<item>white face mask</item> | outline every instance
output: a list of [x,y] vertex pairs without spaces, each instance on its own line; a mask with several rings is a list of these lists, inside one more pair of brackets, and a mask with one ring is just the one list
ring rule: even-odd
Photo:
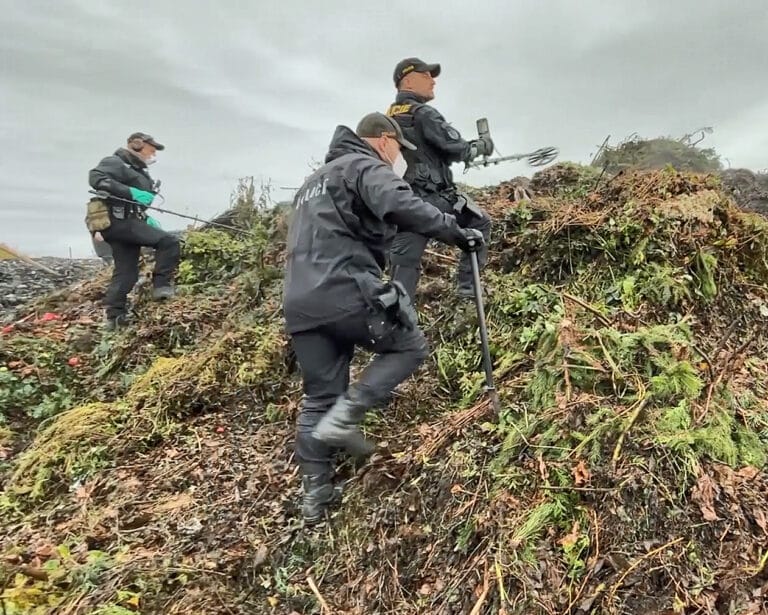
[[149,166],[150,165],[154,164],[157,160],[156,155],[152,155],[151,157],[145,160],[145,164]]
[[408,165],[402,154],[403,153],[399,153],[393,164],[393,171],[398,177],[403,178],[407,170]]

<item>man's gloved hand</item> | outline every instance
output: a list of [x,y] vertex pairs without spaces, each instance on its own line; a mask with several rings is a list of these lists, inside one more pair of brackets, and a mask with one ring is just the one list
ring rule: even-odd
[[484,238],[482,234],[479,230],[471,228],[463,228],[459,230],[462,237],[457,243],[458,247],[465,252],[476,252],[480,250],[484,243]]
[[154,194],[146,191],[131,187],[130,189],[131,197],[133,200],[143,205],[150,205],[154,198]]
[[478,139],[470,142],[470,158],[473,159],[479,156],[490,156],[494,150],[494,145],[490,137],[482,139]]

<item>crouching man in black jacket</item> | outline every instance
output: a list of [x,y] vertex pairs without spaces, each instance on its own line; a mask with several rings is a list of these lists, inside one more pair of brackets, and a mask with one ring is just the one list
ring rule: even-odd
[[[475,229],[461,229],[454,218],[417,197],[402,178],[406,170],[401,148],[414,149],[396,122],[379,112],[364,116],[355,132],[344,126],[337,127],[323,166],[310,176],[295,196],[293,219],[289,229],[283,306],[286,324],[303,377],[303,402],[297,421],[296,456],[301,469],[304,495],[301,514],[309,524],[323,519],[327,506],[339,498],[340,490],[334,486],[330,452],[336,447],[356,456],[365,457],[374,450],[359,428],[367,409],[386,403],[395,387],[411,375],[428,355],[428,346],[407,293],[399,283],[386,283],[382,279],[391,243],[398,229],[416,231],[467,251],[481,248],[483,235]],[[349,385],[349,366],[357,345],[377,354],[356,383]]]
[[114,265],[113,275],[105,296],[107,327],[112,328],[127,325],[128,318],[126,304],[128,295],[138,280],[140,251],[143,246],[154,248],[156,261],[153,276],[153,299],[161,300],[173,297],[172,277],[180,258],[180,244],[176,237],[147,223],[146,209],[152,202],[156,193],[155,186],[147,167],[155,161],[157,151],[163,150],[164,146],[145,133],[137,132],[128,137],[126,146],[117,150],[113,155],[103,158],[96,167],[89,172],[89,183],[92,188],[110,194],[105,201],[109,215],[109,227],[99,232],[111,248]]

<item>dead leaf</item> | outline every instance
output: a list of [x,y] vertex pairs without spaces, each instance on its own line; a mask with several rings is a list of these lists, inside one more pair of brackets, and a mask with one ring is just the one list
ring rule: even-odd
[[81,501],[90,499],[90,496],[95,486],[94,483],[90,485],[80,485],[75,491],[75,495],[76,499]]
[[768,534],[768,521],[766,518],[765,514],[761,509],[757,508],[753,508],[752,513],[758,526],[762,529],[764,533]]
[[455,495],[462,492],[463,490],[462,486],[458,484],[454,484],[451,488],[450,493],[453,495]]
[[417,427],[417,431],[420,436],[426,437],[432,434],[433,428],[427,423],[422,423]]
[[139,489],[143,486],[142,482],[135,477],[130,477],[121,483],[121,487],[125,489],[126,491]]
[[269,553],[268,549],[265,545],[261,545],[254,556],[254,560],[253,565],[255,569],[263,565],[266,561]]
[[421,587],[419,591],[420,594],[424,596],[430,595],[432,592],[432,587],[430,584],[426,583],[421,586]]
[[543,459],[543,455],[539,454],[538,459],[538,468],[541,478],[546,481],[548,478],[548,471],[545,463]]
[[591,474],[588,468],[587,468],[585,460],[582,459],[572,470],[576,486],[580,486],[588,483],[591,478]]
[[187,493],[180,493],[167,499],[154,507],[154,512],[164,513],[174,511],[188,506],[193,503],[193,498]]
[[714,508],[714,502],[716,495],[720,490],[718,486],[710,476],[702,470],[696,485],[692,490],[691,499],[698,503],[703,516],[706,521],[715,521],[719,519]]
[[565,548],[575,545],[578,540],[580,536],[580,525],[578,521],[575,521],[570,532],[557,542]]
[[35,555],[43,559],[48,559],[52,555],[55,550],[54,546],[50,544],[43,544],[35,549]]
[[759,471],[758,469],[752,466],[745,466],[738,471],[737,474],[739,477],[745,480],[752,480],[758,475]]

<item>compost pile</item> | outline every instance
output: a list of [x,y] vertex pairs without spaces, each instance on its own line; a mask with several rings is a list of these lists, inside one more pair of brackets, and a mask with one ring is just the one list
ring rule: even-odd
[[768,214],[768,173],[755,173],[748,169],[728,169],[722,172],[722,182],[725,189],[740,206],[745,209],[758,212],[764,215]]
[[[475,318],[452,296],[455,251],[437,246],[427,257],[418,306],[433,354],[384,412],[370,413],[365,429],[379,446],[373,459],[357,467],[341,458],[340,474],[348,479],[343,505],[321,526],[303,527],[298,511],[300,481],[292,459],[293,423],[300,398],[300,382],[282,329],[280,291],[286,221],[278,211],[254,212],[251,237],[233,237],[217,230],[191,231],[185,243],[178,299],[158,307],[140,293],[136,307],[141,319],[133,330],[116,334],[99,330],[97,280],[78,287],[79,300],[31,306],[29,319],[4,332],[0,349],[0,470],[2,478],[2,603],[6,613],[346,613],[354,614],[761,613],[768,593],[767,396],[768,223],[735,207],[716,176],[673,171],[627,172],[597,182],[594,171],[550,168],[530,185],[547,185],[547,195],[516,201],[514,181],[474,194],[496,219],[486,278],[489,290],[486,308],[501,410],[496,416],[485,398]],[[61,315],[53,321],[41,318],[43,309]]]

